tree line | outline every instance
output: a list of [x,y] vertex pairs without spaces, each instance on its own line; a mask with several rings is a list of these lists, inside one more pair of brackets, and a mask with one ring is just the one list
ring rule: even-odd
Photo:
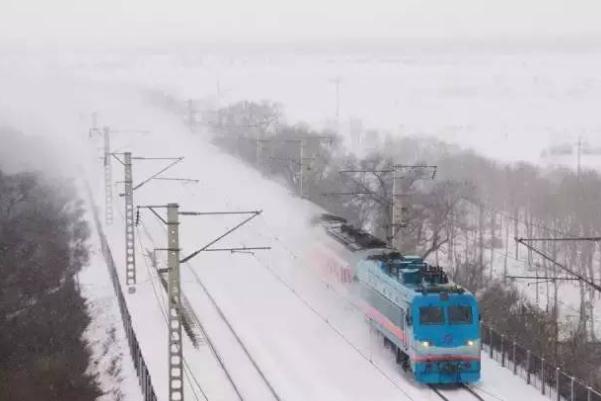
[[82,335],[90,320],[84,300],[79,292],[77,274],[88,261],[87,241],[90,231],[84,217],[84,208],[73,185],[68,182],[49,178],[38,172],[7,174],[0,171],[0,399],[25,401],[52,400],[93,400],[101,394],[93,376],[86,371],[90,362],[90,354]]
[[[219,109],[207,109],[190,113],[190,109],[182,109],[192,129],[208,131],[217,145],[275,179],[284,182],[293,191],[379,237],[395,244],[403,253],[418,254],[437,264],[445,265],[454,280],[467,287],[479,297],[484,316],[499,329],[548,361],[601,388],[601,349],[595,335],[595,304],[599,294],[582,282],[577,282],[576,319],[569,322],[561,318],[559,301],[568,284],[557,279],[535,281],[536,299],[526,298],[508,277],[516,262],[523,261],[529,272],[546,277],[566,276],[561,269],[524,248],[517,247],[513,237],[537,237],[590,236],[599,235],[601,216],[597,211],[601,197],[601,177],[596,171],[585,171],[579,174],[567,168],[543,168],[527,163],[506,164],[491,160],[470,150],[429,137],[408,136],[396,137],[389,135],[375,144],[373,134],[363,146],[371,151],[360,155],[346,150],[342,139],[335,132],[314,130],[307,124],[290,124],[285,121],[282,105],[268,101],[258,102],[241,101]],[[601,277],[601,249],[596,242],[568,242],[544,241],[536,245],[548,255],[593,281]],[[392,175],[389,168],[397,163],[412,165],[437,165],[437,177],[433,180],[418,169],[404,171],[402,179],[404,223],[396,234],[392,229]]]

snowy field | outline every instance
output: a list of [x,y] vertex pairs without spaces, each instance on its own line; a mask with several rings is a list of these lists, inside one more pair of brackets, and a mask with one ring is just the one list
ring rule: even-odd
[[361,120],[364,129],[381,129],[380,141],[387,132],[393,135],[426,134],[473,148],[493,158],[507,161],[524,160],[539,162],[542,149],[563,141],[575,143],[579,136],[597,146],[601,146],[601,117],[596,109],[601,93],[601,81],[597,72],[601,66],[601,50],[596,48],[565,50],[526,48],[514,50],[398,48],[357,51],[292,51],[288,49],[258,49],[242,52],[192,50],[144,52],[140,54],[99,55],[91,53],[87,58],[63,56],[62,61],[83,77],[163,90],[181,98],[210,100],[214,105],[223,105],[239,100],[269,100],[281,102],[290,121],[306,121],[315,126],[334,127],[338,108],[341,132],[347,131],[350,118]]
[[[434,400],[439,398],[429,389],[415,383],[395,365],[394,360],[346,297],[325,286],[306,264],[305,251],[316,243],[328,243],[308,222],[318,209],[200,139],[191,137],[178,120],[146,105],[135,92],[141,85],[173,90],[180,94],[198,97],[214,93],[215,73],[203,72],[196,57],[184,65],[178,57],[154,56],[132,67],[108,63],[101,79],[91,83],[89,75],[99,67],[79,64],[77,80],[57,69],[31,68],[4,74],[1,83],[11,96],[0,99],[0,119],[29,134],[50,136],[64,152],[60,170],[72,175],[84,172],[94,186],[97,205],[102,206],[102,175],[98,158],[100,141],[87,139],[91,111],[99,111],[101,123],[120,129],[149,129],[149,135],[116,133],[113,138],[113,150],[131,150],[135,156],[186,156],[185,160],[170,172],[169,176],[199,179],[198,185],[153,181],[135,192],[136,204],[179,202],[182,210],[264,210],[262,215],[223,241],[223,246],[272,246],[272,250],[248,254],[202,254],[182,268],[183,290],[206,330],[207,341],[196,349],[186,340],[187,394],[203,399],[200,388],[208,399],[226,400],[243,399],[330,400]],[[438,133],[450,124],[473,128],[474,136],[467,136],[466,143],[476,148],[484,146],[475,134],[487,126],[502,127],[502,121],[511,121],[523,130],[537,123],[513,118],[532,106],[541,112],[534,99],[549,105],[548,113],[566,99],[542,100],[531,75],[547,75],[567,84],[553,92],[560,94],[588,77],[597,57],[586,53],[573,66],[580,74],[566,74],[550,60],[535,73],[522,71],[522,64],[508,55],[451,62],[432,55],[416,61],[410,58],[374,63],[357,60],[333,62],[324,56],[312,70],[302,61],[288,70],[286,58],[279,61],[270,85],[265,85],[271,75],[264,65],[232,63],[230,68],[221,68],[224,60],[214,61],[221,85],[239,85],[227,99],[264,98],[284,101],[291,117],[316,121],[330,117],[332,86],[327,77],[340,74],[347,92],[364,77],[364,91],[355,98],[356,107],[348,99],[343,116],[355,115],[394,128],[401,119],[409,132]],[[152,215],[143,212],[142,220],[149,235],[139,229],[137,292],[127,298],[156,389],[162,398],[166,393],[166,324],[164,318],[164,294],[142,250],[164,246],[164,230]],[[537,391],[483,355],[483,380],[475,388],[486,400],[543,400]],[[195,250],[235,224],[237,218],[187,217],[180,227],[184,255]],[[561,122],[567,127],[576,119],[590,132],[598,128],[592,114],[580,120],[578,114],[600,88],[595,80],[572,101],[573,114]],[[106,228],[117,264],[122,263],[124,229],[119,212],[114,225]],[[507,93],[483,84],[491,79],[490,68],[495,65],[500,75],[518,71]],[[508,114],[490,121],[491,110],[476,113],[472,103],[490,106],[484,99],[500,99],[496,107]],[[141,161],[135,165],[134,181],[145,178],[162,166]],[[385,84],[400,98],[398,108],[385,109],[395,103],[373,97]],[[441,97],[444,85],[476,88],[471,91]],[[469,400],[474,397],[459,391],[448,398]],[[119,180],[122,168],[114,163],[113,178]],[[415,104],[407,94],[412,86],[416,89]],[[122,199],[115,197],[115,211],[122,209]],[[508,152],[498,157],[525,157]],[[365,107],[371,102],[389,106]],[[500,62],[504,60],[517,68],[511,69]],[[215,348],[214,352],[207,346],[209,337]],[[95,261],[90,268],[105,268]],[[539,135],[550,133],[541,127]],[[511,111],[500,107],[511,104]],[[532,60],[525,65],[539,65]]]

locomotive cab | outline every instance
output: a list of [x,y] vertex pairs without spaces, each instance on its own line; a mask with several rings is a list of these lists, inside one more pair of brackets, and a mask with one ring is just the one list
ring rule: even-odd
[[395,249],[387,247],[386,243],[363,231],[348,224],[346,220],[329,216],[322,216],[326,232],[350,251],[346,258],[352,270],[353,283],[358,283],[359,304],[369,323],[383,336],[385,344],[396,352],[397,362],[401,364],[404,370],[410,369],[418,382],[433,384],[455,384],[477,382],[480,378],[480,315],[476,299],[473,295],[450,280],[442,267],[429,264],[419,256],[403,255]]
[[413,337],[413,349],[414,353],[411,359],[411,367],[417,380],[424,383],[470,383],[480,380],[480,342],[479,313],[477,303],[473,295],[465,292],[459,293],[439,292],[441,293],[428,293],[415,297],[411,306]]

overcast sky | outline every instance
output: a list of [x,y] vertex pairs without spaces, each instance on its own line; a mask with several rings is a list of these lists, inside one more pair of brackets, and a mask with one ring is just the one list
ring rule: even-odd
[[382,38],[394,39],[413,38],[522,38],[526,39],[564,36],[601,37],[601,0],[595,0],[311,0],[216,0],[212,2],[196,0],[0,0],[0,41],[16,43],[85,43],[93,41],[103,43],[151,43],[156,40],[229,41],[243,42],[254,41],[313,41],[363,38],[367,39]]

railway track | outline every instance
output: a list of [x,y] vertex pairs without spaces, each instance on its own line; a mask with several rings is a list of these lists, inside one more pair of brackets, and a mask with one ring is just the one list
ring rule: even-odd
[[481,401],[486,401],[483,397],[476,392],[473,388],[465,384],[464,383],[461,387],[468,391],[471,394],[478,400]]
[[228,329],[234,337],[240,347],[259,376],[271,395],[275,401],[281,401],[281,398],[271,382],[267,377],[265,373],[261,368],[242,340],[238,332],[235,330],[230,321],[225,315],[223,311],[207,288],[206,287],[194,269],[190,265],[188,261],[185,265],[192,275],[197,283],[200,287]]
[[[246,399],[243,392],[236,383],[230,371],[226,366],[224,359],[198,317],[194,309],[185,295],[182,293],[183,305],[183,324],[185,331],[193,344],[196,348],[203,343],[207,344],[220,365],[238,397],[242,401]],[[233,327],[209,291],[191,266],[188,261],[185,265],[201,288],[205,295],[240,346],[242,350],[260,377],[262,381],[275,401],[281,401],[280,395],[276,391],[273,385],[258,364],[245,345],[237,332]],[[159,280],[165,291],[167,291],[167,284],[166,277],[157,269],[156,260],[152,260],[153,268],[157,270]],[[143,231],[148,240],[154,245],[154,240],[144,224],[142,224]],[[144,249],[141,243],[140,247]]]
[[440,390],[432,385],[428,385],[428,387],[430,387],[434,393],[438,395],[443,401],[450,401]]
[[480,401],[487,401],[472,388],[467,385],[463,384],[452,392],[445,392],[440,388],[436,387],[433,385],[428,385],[437,396],[444,401],[463,400],[467,399],[464,397],[458,398],[461,396],[456,391],[461,389],[466,390],[459,393],[464,394],[468,394],[473,399]]

